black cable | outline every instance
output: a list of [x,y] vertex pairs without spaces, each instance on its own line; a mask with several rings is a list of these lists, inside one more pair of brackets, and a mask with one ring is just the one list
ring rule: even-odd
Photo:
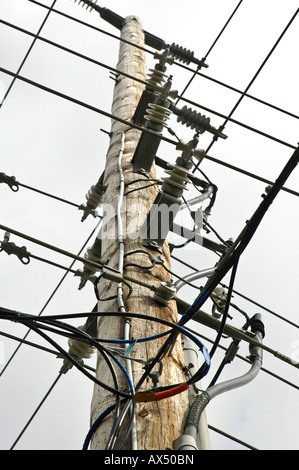
[[[101,342],[109,342],[109,340],[101,340],[91,337],[83,331],[77,328],[60,321],[69,318],[94,317],[108,316],[115,317],[129,317],[141,319],[148,321],[153,321],[164,325],[170,327],[170,329],[162,334],[164,336],[170,335],[174,332],[181,332],[181,326],[175,323],[170,322],[164,319],[143,314],[131,312],[121,313],[123,312],[93,312],[74,314],[64,314],[38,317],[34,315],[26,314],[7,309],[0,307],[0,319],[9,320],[29,325],[31,324],[38,325],[37,329],[42,328],[51,331],[51,327],[55,333],[59,334],[79,340],[83,340],[88,341],[92,346],[99,347],[101,344],[101,348],[110,356],[114,358],[113,354],[102,345]],[[154,367],[156,359],[155,358],[147,369],[147,373]],[[69,354],[64,351],[60,352],[69,359]],[[162,336],[159,334],[150,340],[152,340]],[[131,395],[125,394],[125,398],[131,398]],[[55,341],[54,343],[55,347],[60,347]],[[137,391],[139,389],[140,385],[135,387]],[[188,336],[190,332],[186,331],[185,334]],[[59,330],[54,330],[55,325]],[[146,337],[143,341],[149,341]],[[67,331],[58,331],[64,329]],[[71,362],[74,362],[72,358]]]
[[140,188],[135,188],[126,192],[125,195],[126,197],[127,195],[140,190],[146,189],[153,186],[156,186],[160,183],[156,182],[153,182],[155,183],[151,183],[145,186],[139,187]]
[[[41,328],[48,329],[43,325],[40,318],[39,321],[40,325],[36,326],[29,318],[25,319],[24,317],[21,322],[26,326],[42,337],[54,347],[74,366],[84,375],[86,376],[96,384],[110,392],[117,395],[127,398],[131,398],[131,393],[122,392],[118,388],[114,388],[103,382],[92,375],[70,354],[66,351],[55,341],[42,331]],[[112,366],[111,362],[109,358],[115,359],[112,353],[106,348],[98,342],[93,340],[89,335],[85,335],[81,330],[77,329],[78,338],[84,339],[88,339],[89,342],[98,349],[102,356],[105,360],[114,378],[114,370]],[[64,334],[56,331],[56,333],[66,335]],[[73,328],[69,326],[70,330]],[[20,317],[18,321],[22,319]]]

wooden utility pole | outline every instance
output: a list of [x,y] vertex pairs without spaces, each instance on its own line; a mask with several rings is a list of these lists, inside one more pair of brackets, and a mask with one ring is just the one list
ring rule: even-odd
[[[129,190],[145,186],[147,182],[135,180],[146,180],[146,176],[133,172],[132,160],[141,132],[113,119],[111,130],[111,138],[106,161],[104,184],[106,188],[103,205],[108,209],[103,221],[102,234],[102,260],[118,271],[120,267],[120,251],[124,247],[123,272],[134,279],[158,286],[161,281],[166,282],[171,276],[160,263],[148,269],[152,264],[147,253],[158,255],[142,245],[142,241],[137,235],[158,192],[156,185],[126,194]],[[145,402],[137,403],[135,416],[136,422],[136,441],[131,440],[131,433],[122,449],[155,450],[163,450],[173,447],[173,441],[182,434],[184,421],[189,406],[188,391],[157,402]],[[142,80],[146,80],[146,65],[144,51],[125,42],[128,41],[142,47],[144,46],[144,36],[142,26],[138,18],[132,16],[125,19],[121,33],[120,49],[117,69]],[[177,311],[175,301],[171,301],[169,306],[163,306],[153,299],[153,292],[143,285],[131,283],[132,289],[131,295],[126,299],[129,291],[126,285],[122,284],[124,303],[122,311],[139,313],[161,318],[177,323]],[[143,338],[155,335],[169,328],[156,322],[128,317],[126,321],[124,317],[103,317],[99,320],[98,333],[99,338],[124,338],[125,331],[129,331],[130,338]],[[116,79],[112,109],[112,114],[124,120],[131,121],[144,88],[143,84],[120,74]],[[163,366],[158,385],[163,386],[185,382],[183,348],[178,340],[171,355],[163,358]],[[120,284],[102,277],[97,285],[99,296],[98,311],[112,312],[119,311],[120,307],[116,297]],[[115,394],[95,385],[91,407],[91,423],[115,402]],[[91,442],[90,450],[103,450],[109,438],[114,415],[110,413],[95,432]],[[135,359],[146,361],[155,356],[166,338],[137,344],[131,354]],[[112,375],[105,361],[99,353],[97,365],[97,377],[114,388]],[[134,387],[144,372],[144,362],[130,361]],[[117,213],[123,174],[124,202],[121,207],[122,236]],[[128,391],[128,385],[121,371],[115,366],[121,390]],[[170,268],[170,255],[166,241],[161,255],[166,266]],[[153,387],[152,380],[149,376],[140,389],[147,390]],[[156,178],[154,164],[148,179]],[[121,157],[121,171],[118,164]]]

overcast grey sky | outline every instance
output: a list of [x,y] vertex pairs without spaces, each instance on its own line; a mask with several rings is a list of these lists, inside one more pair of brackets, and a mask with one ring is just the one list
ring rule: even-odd
[[[58,196],[76,204],[84,203],[86,193],[103,172],[109,137],[100,130],[110,131],[110,119],[17,80],[0,109],[0,171],[24,184]],[[245,97],[232,117],[281,141],[281,143],[231,122],[225,128],[226,140],[218,140],[209,151],[211,156],[271,181],[275,180],[292,154],[299,140],[298,123],[299,108],[297,47],[299,26],[297,17],[248,91],[251,95],[289,112],[292,116]],[[205,76],[197,76],[185,93],[187,98],[221,114],[228,115],[238,100],[240,94],[206,78],[211,77],[238,90],[244,91],[299,6],[297,0],[243,0],[236,14],[209,54],[206,62],[209,67],[201,71]],[[253,383],[243,389],[225,394],[210,403],[207,409],[208,423],[260,449],[298,449],[298,370],[265,352],[263,370]],[[235,289],[298,325],[298,197],[282,191],[269,210],[257,232],[241,259],[235,284]],[[234,0],[140,2],[131,0],[104,0],[98,3],[125,17],[132,14],[139,17],[145,29],[170,43],[174,42],[191,49],[199,59],[205,56],[224,25],[239,2]],[[6,184],[0,184],[0,223],[73,253],[78,253],[96,227],[98,220],[90,217],[82,224],[80,211],[76,208],[22,187],[15,194]],[[18,443],[15,449],[80,449],[89,428],[89,414],[93,383],[73,368],[62,377]],[[23,345],[0,379],[0,449],[9,449],[56,378],[62,362],[51,354]],[[37,40],[22,69],[20,75],[110,113],[114,83],[107,70]],[[205,159],[199,167],[218,188],[217,198],[209,222],[224,239],[236,238],[261,201],[266,184]],[[27,267],[14,256],[0,253],[1,307],[38,315],[63,276],[65,271],[33,259]],[[115,68],[120,42],[52,11],[40,35]],[[236,295],[232,301],[251,316],[258,312],[262,313],[266,329],[265,345],[299,361],[298,345],[299,337],[298,329]],[[69,274],[44,310],[48,314],[91,311],[96,301],[92,284],[79,291],[79,278]],[[38,32],[48,10],[27,0],[0,0],[1,19],[34,33]],[[0,27],[0,66],[12,72],[17,72],[33,38],[2,23]],[[57,0],[55,9],[117,35],[117,31],[102,20],[97,13],[87,11],[70,0]],[[211,267],[217,260],[214,253],[190,245],[175,254],[199,269]],[[69,267],[72,260],[12,235],[10,240],[33,254]],[[181,93],[192,75],[189,71],[174,65],[168,70],[173,76],[173,87]],[[210,430],[212,449],[240,449],[244,448]],[[238,358],[222,372],[221,380],[237,376],[248,369],[248,365]],[[14,351],[18,343],[3,337],[1,341],[2,367]],[[157,155],[172,163],[178,155],[172,145],[162,142]],[[22,337],[27,331],[18,324],[1,321],[1,331]],[[180,138],[191,139],[194,133],[173,121],[171,125]],[[207,386],[223,357],[220,349],[214,357],[210,374],[202,385]],[[183,287],[180,296],[191,304],[197,294],[197,290]],[[10,75],[0,73],[0,91],[3,97],[11,81]],[[239,328],[245,320],[237,310],[231,310],[231,323]],[[298,167],[285,186],[298,192]],[[204,111],[216,128],[223,124],[223,117]],[[183,276],[191,271],[174,260],[173,271]],[[205,132],[200,138],[200,148],[208,148],[212,136]],[[213,340],[216,334],[197,325],[198,330]],[[50,347],[31,332],[28,339]],[[248,346],[242,343],[239,354],[248,356]],[[147,54],[148,68],[154,65],[152,55]],[[272,376],[269,371],[291,383],[285,383]],[[41,0],[41,4],[51,6],[52,0]],[[223,339],[222,344],[228,347],[230,339]],[[187,198],[197,195],[190,189]],[[75,269],[82,269],[81,263],[75,263]],[[59,339],[65,348],[68,341]],[[190,219],[185,211],[186,225]]]

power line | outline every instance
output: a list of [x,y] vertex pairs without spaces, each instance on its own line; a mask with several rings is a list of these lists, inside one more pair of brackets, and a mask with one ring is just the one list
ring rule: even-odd
[[[258,102],[296,119],[299,119],[299,116],[291,112],[266,101],[252,95],[246,92],[200,72],[199,69],[194,70],[178,62],[174,62],[174,64],[187,70],[196,75],[198,75],[204,78],[228,89],[242,95],[242,99],[245,97]],[[122,74],[126,76],[125,72],[121,72],[112,66],[108,66],[96,60],[86,56],[59,44],[45,38],[39,36],[36,38],[56,47],[60,48],[83,59],[88,60],[103,67],[108,69],[113,72]],[[53,9],[53,13],[57,13],[71,20],[78,22],[84,26],[95,30],[100,33],[107,35],[119,41],[124,41],[123,39],[107,31],[94,26],[57,10]],[[5,21],[1,21],[3,24],[16,29],[28,35],[35,36],[34,34],[23,28],[17,26]],[[45,8],[50,8],[45,5],[40,4],[34,0],[28,0]],[[133,79],[142,83],[144,82],[136,77],[128,76]],[[154,54],[152,51],[145,48],[141,49],[148,53]],[[183,93],[178,98],[178,100],[184,100]],[[140,48],[141,47],[133,43],[129,42],[132,46]]]
[[[75,258],[70,265],[68,269],[59,282],[51,294],[42,308],[39,313],[39,315],[42,315],[44,311],[47,307],[52,299],[59,289],[66,278],[67,274],[71,271],[73,266],[75,262]],[[0,377],[1,377],[10,364],[20,348],[22,343],[21,342],[18,346],[7,361],[0,373]],[[94,234],[99,224],[100,223],[98,223],[89,236],[81,248],[78,253],[78,257],[80,255]],[[29,329],[22,340],[26,340],[30,330]]]
[[[288,30],[292,24],[296,17],[299,11],[299,9],[297,9],[285,28],[267,55],[262,63],[259,67],[242,94],[232,109],[227,117],[226,116],[223,125],[222,123],[221,129],[224,129],[227,122],[233,122],[231,117],[239,106],[246,94],[253,84],[266,64]],[[216,140],[214,138],[211,142],[207,150],[208,152]],[[288,144],[281,141],[277,140],[284,145],[290,146]],[[261,135],[264,135],[264,137],[268,137],[266,134],[261,132]],[[275,137],[273,140],[276,140]],[[197,163],[197,167],[199,166]]]
[[[22,81],[61,98],[100,114],[108,118],[116,120],[122,123],[128,127],[132,127],[141,131],[144,131],[153,135],[157,135],[157,133],[149,129],[127,121],[115,116],[110,113],[75,98],[53,89],[32,80],[16,74],[4,68],[0,68],[0,72],[13,76]],[[250,126],[232,118],[228,118],[221,113],[213,110],[207,107],[186,99],[183,99],[187,102],[210,112],[213,114],[223,117],[233,123],[265,137],[289,148],[296,149],[296,146]],[[177,142],[171,139],[159,134],[159,136],[162,140],[171,144],[177,146]],[[197,170],[198,163],[195,167]]]
[[[16,75],[18,75],[23,67],[39,35],[46,23],[48,19],[50,14],[54,7],[57,0],[54,0],[52,4],[49,8],[45,18],[35,36],[33,33],[34,39],[29,48],[18,69],[16,73]],[[16,77],[14,77],[5,94],[0,104],[0,108],[1,108],[8,95],[14,84],[15,83]]]
[[[206,59],[213,49],[228,26],[231,21],[237,12],[243,1],[244,0],[240,0],[239,2],[221,30],[217,36],[209,49],[202,60],[204,64],[206,60]],[[178,103],[180,99],[185,93],[189,87],[196,76],[201,67],[199,66],[192,76],[187,84],[183,90],[180,96],[177,101],[177,103]]]
[[[199,72],[200,66],[196,71],[190,68],[184,64],[178,62],[174,62],[174,64],[185,69],[189,71],[195,75],[201,76],[220,85],[238,93],[242,95],[242,99],[246,97],[261,103],[297,119],[299,119],[299,116],[272,104],[247,93],[246,91],[242,91],[236,88],[214,78]],[[223,28],[219,34],[208,52],[209,53],[213,48],[218,41],[220,37],[236,13],[242,2],[241,0]],[[110,36],[119,41],[123,41],[123,39],[108,32],[102,29],[98,29],[99,32],[106,34]],[[85,26],[97,29],[95,26],[84,23]],[[153,52],[144,48],[142,48],[145,52],[153,54]],[[72,16],[67,18],[77,21],[81,22]],[[129,43],[136,47],[141,47],[134,44],[134,43]],[[181,94],[177,99],[183,99]],[[64,13],[55,10],[56,13]],[[203,63],[206,59],[202,59]],[[36,4],[35,0],[29,0],[35,2]],[[206,58],[208,54],[204,57]]]
[[13,450],[21,438],[32,421],[44,403],[51,393],[58,382],[62,375],[60,374],[59,374],[41,401],[35,411],[27,422],[26,424],[16,439],[13,443],[10,449],[11,450]]
[[[268,182],[268,184],[273,184],[270,182],[267,181],[269,180],[262,179],[259,177],[253,176],[251,177],[256,177],[258,179],[259,179],[264,182]],[[298,196],[298,193],[291,191],[293,190],[287,190],[290,192]],[[239,171],[244,172],[244,170],[241,170],[239,169],[235,171]],[[242,95],[244,96],[248,96],[246,93]],[[213,158],[211,157],[207,157],[209,158],[213,161]],[[170,141],[170,138],[168,141],[170,143],[174,143]],[[248,176],[250,176],[253,174],[249,174],[248,172]],[[291,146],[291,148],[297,148],[292,146]],[[217,160],[215,159],[214,159],[215,162]],[[32,3],[36,3],[38,2],[34,2]],[[108,66],[105,67],[109,68]],[[285,143],[284,143],[282,144],[287,144]],[[285,188],[286,191],[287,189]],[[42,6],[44,6],[43,4]],[[17,78],[16,76],[15,78]],[[282,143],[281,141],[280,143]],[[235,169],[234,167],[233,169]]]

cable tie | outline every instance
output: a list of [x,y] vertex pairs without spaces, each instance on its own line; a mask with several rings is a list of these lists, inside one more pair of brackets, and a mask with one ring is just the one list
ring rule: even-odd
[[124,357],[128,357],[130,355],[134,348],[136,344],[137,340],[135,338],[126,348],[124,353]]
[[160,392],[148,391],[137,392],[135,396],[136,401],[137,403],[144,402],[149,402],[158,401],[169,398],[188,390],[189,389],[189,385],[185,382],[169,389]]

